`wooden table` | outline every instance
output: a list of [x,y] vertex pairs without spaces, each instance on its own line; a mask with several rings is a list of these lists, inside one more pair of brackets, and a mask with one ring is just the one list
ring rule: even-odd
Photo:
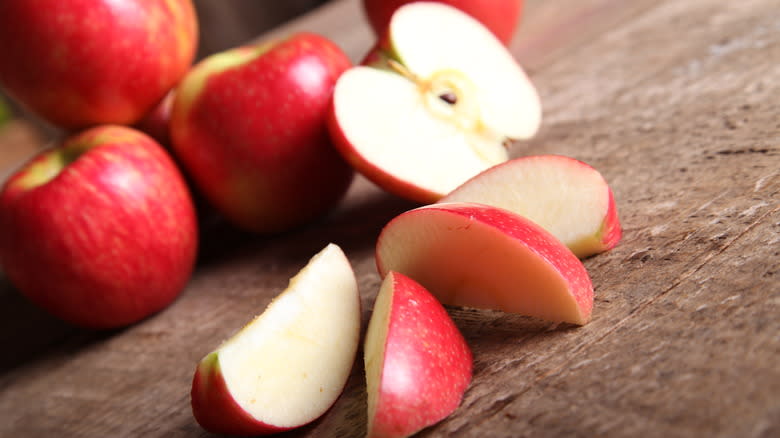
[[[559,326],[496,312],[450,309],[474,352],[474,379],[457,413],[420,436],[495,437],[546,436],[661,436],[780,437],[780,94],[780,3],[776,0],[664,0],[581,0],[576,2],[528,0],[523,27],[511,47],[540,90],[545,110],[544,126],[535,140],[514,145],[513,154],[561,153],[582,159],[601,171],[613,187],[626,234],[616,249],[585,261],[596,288],[594,319],[582,328]],[[40,312],[20,297],[6,279],[0,277],[0,437],[186,437],[209,436],[194,422],[189,405],[190,380],[199,359],[259,312],[316,251],[332,240],[345,248],[357,273],[367,320],[379,282],[372,255],[377,232],[391,217],[414,206],[384,193],[359,178],[345,202],[331,217],[293,233],[277,236],[248,236],[218,225],[204,225],[201,258],[191,283],[171,308],[125,330],[98,333],[72,328]],[[335,40],[356,61],[373,42],[356,0],[336,1],[261,38],[302,30],[317,31]],[[323,418],[290,436],[359,437],[365,433],[365,388],[362,365],[358,360],[343,396]],[[1,154],[11,153],[14,144],[3,144]]]

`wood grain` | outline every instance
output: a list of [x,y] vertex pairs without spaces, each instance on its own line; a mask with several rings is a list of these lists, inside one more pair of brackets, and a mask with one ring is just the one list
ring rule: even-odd
[[[475,353],[475,377],[457,413],[419,436],[496,437],[551,436],[677,436],[780,437],[780,318],[780,100],[780,25],[776,0],[609,1],[550,2],[528,1],[523,30],[513,42],[512,50],[527,65],[545,106],[544,128],[534,140],[513,145],[512,154],[560,153],[582,159],[601,171],[613,187],[626,233],[618,248],[585,261],[596,288],[594,320],[584,327],[560,326],[497,312],[449,309]],[[192,282],[173,306],[134,327],[107,333],[94,333],[64,326],[26,303],[6,280],[0,278],[0,436],[94,436],[207,437],[191,416],[188,391],[196,362],[266,306],[316,251],[333,241],[344,247],[357,273],[367,320],[379,282],[372,255],[376,234],[388,219],[414,205],[386,195],[361,177],[352,188],[346,202],[330,216],[297,232],[271,237],[247,236],[214,221],[204,222],[201,258]],[[270,38],[301,29],[316,31],[334,39],[356,60],[373,42],[356,0],[337,1],[259,38]],[[343,396],[324,417],[304,429],[282,436],[357,437],[365,433],[365,386],[359,359]]]

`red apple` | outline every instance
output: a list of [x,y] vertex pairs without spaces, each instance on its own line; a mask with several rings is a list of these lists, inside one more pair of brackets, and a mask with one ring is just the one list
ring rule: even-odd
[[133,124],[151,110],[181,78],[188,70],[195,55],[198,35],[198,26],[192,0],[39,0],[7,1],[0,1],[0,84],[12,97],[38,115],[59,126],[72,129],[107,123]]
[[57,317],[79,326],[98,328],[120,327],[138,321],[170,304],[184,288],[192,272],[197,246],[197,226],[190,194],[181,174],[167,153],[151,137],[129,128],[106,125],[90,129],[67,139],[61,146],[42,152],[19,170],[6,182],[0,195],[0,263],[9,280],[30,300]]
[[474,177],[440,200],[440,202],[475,202],[504,208],[521,215],[537,223],[558,238],[578,256],[582,258],[611,249],[619,242],[622,233],[613,192],[601,174],[591,166],[575,159],[556,155],[542,155],[518,158],[493,167]]
[[191,399],[193,414],[202,427],[214,433],[251,436],[278,432],[302,426],[323,415],[337,399],[347,382],[359,346],[361,318],[360,297],[355,276],[348,259],[337,245],[330,244],[313,258],[290,282],[288,288],[273,300],[266,310],[215,350],[204,357],[198,365],[192,382]]
[[590,320],[593,304],[593,290],[591,281],[581,261],[559,240],[535,223],[510,211],[488,205],[465,203],[443,203],[421,207],[401,214],[389,222],[381,232],[376,246],[376,263],[382,277],[392,271],[400,272],[416,280],[445,304],[460,306],[492,309],[522,314],[558,322],[568,322],[582,325]]
[[[520,22],[523,0],[433,0],[453,6],[469,14],[481,22],[488,28],[506,45],[510,43]],[[363,0],[364,11],[375,33],[381,35],[386,28],[393,14],[398,7],[416,0]],[[437,30],[434,26],[433,31]]]
[[201,192],[227,218],[237,227],[256,232],[280,232],[303,224],[326,212],[343,197],[355,173],[332,146],[327,130],[326,118],[336,80],[351,64],[347,56],[331,41],[315,34],[299,33],[285,40],[233,49],[207,58],[194,67],[177,89],[170,124],[173,149]]
[[390,272],[384,279],[377,297],[367,331],[364,352],[368,399],[368,438],[385,438],[406,437],[449,416],[459,405],[472,377],[472,355],[463,337],[441,304],[421,285],[400,273]]
[[[337,148],[353,167],[379,186],[396,195],[421,203],[435,202],[473,176],[508,159],[507,146],[511,141],[533,137],[540,126],[542,113],[539,95],[522,68],[508,50],[478,20],[451,6],[434,2],[415,2],[400,7],[394,15],[384,37],[362,65],[351,68],[340,77],[335,88],[329,121],[329,128]],[[437,30],[431,33],[427,26],[436,22]]]

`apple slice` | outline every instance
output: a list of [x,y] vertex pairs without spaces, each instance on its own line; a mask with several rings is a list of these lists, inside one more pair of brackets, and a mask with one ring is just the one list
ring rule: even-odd
[[288,288],[273,301],[265,311],[217,349],[203,358],[197,368],[193,379],[191,397],[193,414],[200,425],[210,432],[245,436],[272,433],[299,427],[320,417],[335,401],[342,391],[353,365],[360,337],[360,301],[356,280],[349,261],[338,246],[330,244],[313,258],[290,282]]
[[578,257],[582,258],[611,249],[619,242],[622,233],[612,190],[599,172],[587,164],[569,157],[554,155],[543,155],[518,158],[496,166],[474,177],[443,198],[439,202],[477,202],[507,209],[530,219],[543,227],[569,247]]
[[493,309],[551,320],[582,325],[589,321],[593,305],[592,283],[581,261],[555,237],[530,220],[506,210],[488,205],[465,203],[450,203],[429,205],[405,212],[390,221],[381,232],[377,243],[376,260],[379,273],[383,276],[392,271],[400,272],[416,280],[445,304],[460,306]]
[[472,355],[463,337],[441,304],[422,286],[403,274],[390,272],[383,280],[367,330],[364,353],[368,398],[368,438],[406,437],[449,416],[459,405],[472,377]]
[[416,2],[400,7],[393,16],[386,35],[362,65],[347,70],[336,82],[329,121],[329,129],[337,147],[352,166],[378,185],[395,194],[419,202],[434,202],[479,172],[508,159],[506,145],[510,140],[528,138],[536,134],[541,118],[541,106],[537,92],[520,66],[499,40],[478,21],[457,9],[441,3]]

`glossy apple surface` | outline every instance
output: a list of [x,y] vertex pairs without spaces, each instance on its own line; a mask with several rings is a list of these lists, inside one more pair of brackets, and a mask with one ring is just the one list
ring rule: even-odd
[[510,52],[479,22],[456,8],[440,3],[419,2],[401,6],[393,16],[386,35],[362,65],[349,69],[339,79],[335,88],[329,122],[330,132],[339,151],[359,172],[384,189],[399,196],[422,203],[434,202],[477,174],[508,159],[507,146],[513,140],[533,137],[541,124],[541,104],[535,88]]
[[582,325],[590,320],[593,304],[593,290],[591,281],[581,261],[555,237],[528,219],[503,209],[486,205],[466,203],[450,203],[425,206],[401,214],[389,222],[381,232],[376,246],[376,260],[379,273],[383,276],[392,271],[400,272],[416,280],[445,304],[469,307],[492,309],[521,314],[558,322],[567,322]]
[[[523,0],[434,0],[457,8],[469,14],[478,20],[493,32],[504,44],[509,45],[520,22]],[[363,0],[363,9],[375,33],[381,35],[390,21],[392,15],[398,7],[416,0]]]
[[440,421],[457,409],[470,382],[472,374],[472,354],[463,337],[442,305],[418,283],[401,273],[389,272],[382,282],[367,330],[364,353],[368,398],[368,438],[406,437]]
[[299,33],[281,41],[233,49],[207,58],[194,67],[177,89],[170,121],[170,129],[173,149],[201,192],[233,224],[245,230],[264,233],[280,232],[302,225],[327,212],[343,197],[355,173],[332,146],[326,125],[326,117],[336,79],[351,65],[346,55],[331,41],[315,34]]
[[57,317],[80,326],[95,328],[118,327],[133,323],[164,308],[176,298],[189,280],[197,250],[197,224],[190,194],[181,174],[167,153],[149,137],[133,129],[117,126],[100,126],[68,138],[61,146],[43,152],[11,176],[0,194],[0,263],[5,274],[18,289],[33,302]]
[[192,382],[191,401],[194,416],[202,427],[214,433],[248,436],[270,434],[302,426],[320,417],[336,400],[342,391],[352,368],[359,343],[361,318],[360,301],[356,280],[349,261],[338,246],[330,244],[313,258],[290,282],[288,288],[272,301],[266,310],[215,350],[204,357],[198,365]]
[[198,36],[198,23],[191,0],[17,0],[0,2],[0,84],[10,96],[35,113],[52,123],[68,130],[109,123],[128,125],[136,122],[152,109],[187,72],[195,55]]
[[564,243],[581,259],[613,248],[620,240],[622,233],[613,192],[601,174],[591,166],[576,159],[557,155],[540,155],[514,159],[487,170],[468,181],[443,198],[440,202],[476,202],[504,208],[526,217],[540,225]]

